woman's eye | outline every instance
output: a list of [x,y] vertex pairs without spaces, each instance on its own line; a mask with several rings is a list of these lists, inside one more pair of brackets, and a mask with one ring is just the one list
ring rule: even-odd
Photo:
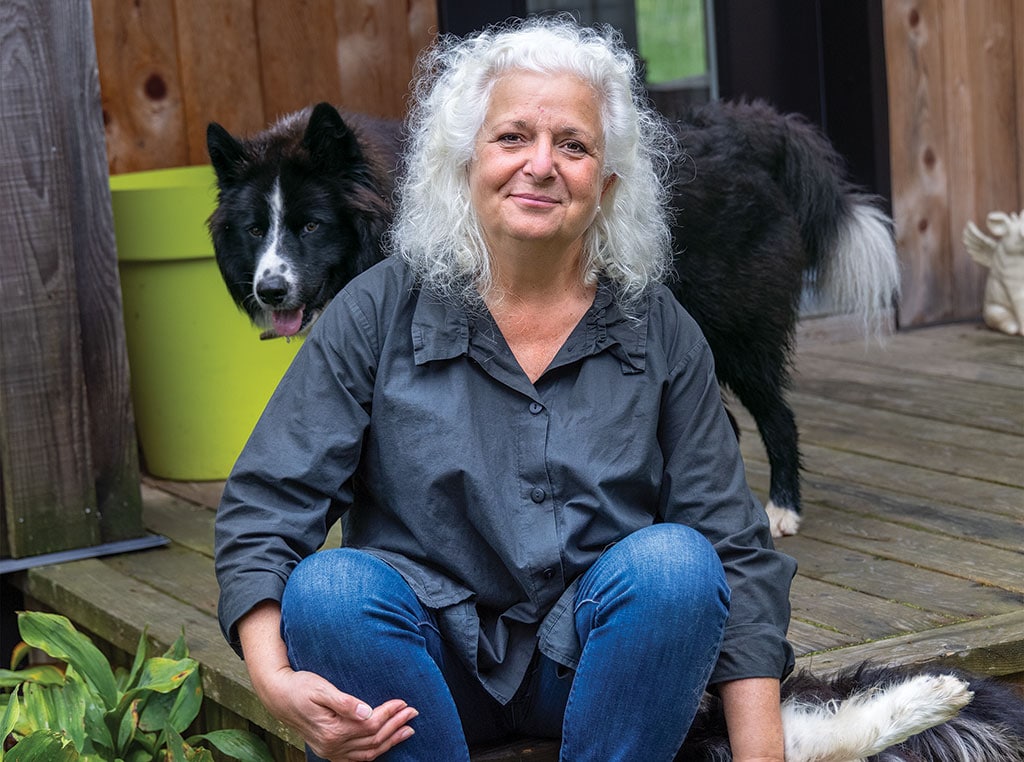
[[499,136],[498,141],[502,143],[509,144],[513,144],[517,143],[521,141],[521,136],[516,134],[510,134],[512,133]]
[[586,146],[576,141],[568,141],[562,145],[564,149],[571,153],[578,154],[583,154],[587,152]]
[[247,232],[253,237],[258,238],[262,238],[265,234],[265,230],[257,225],[253,225],[247,228]]

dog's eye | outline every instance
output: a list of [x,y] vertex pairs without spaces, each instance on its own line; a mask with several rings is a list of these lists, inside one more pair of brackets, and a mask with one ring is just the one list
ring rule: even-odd
[[264,229],[256,225],[248,227],[247,232],[252,236],[258,238],[262,238],[265,233]]
[[304,225],[303,232],[306,233],[311,233],[318,229],[320,223],[316,221],[309,221]]

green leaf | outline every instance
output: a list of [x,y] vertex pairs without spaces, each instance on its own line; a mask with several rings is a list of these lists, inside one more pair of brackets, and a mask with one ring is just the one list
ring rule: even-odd
[[143,631],[140,635],[140,639],[136,651],[132,666],[127,679],[124,684],[124,690],[127,690],[134,686],[134,683],[146,659],[148,650],[147,633],[147,627]]
[[32,648],[28,644],[21,640],[12,650],[10,662],[11,669],[17,669],[21,662],[27,658],[31,652]]
[[0,762],[2,762],[4,755],[3,747],[4,742],[11,733],[16,725],[20,715],[18,695],[11,695],[0,718]]
[[189,656],[189,651],[185,640],[184,627],[179,636],[163,656],[166,658],[180,660]]
[[86,730],[86,751],[90,753],[95,752],[100,754],[107,759],[112,759],[114,752],[114,742],[113,737],[106,723],[105,717],[106,713],[103,708],[96,703],[91,703],[86,706],[84,723]]
[[168,728],[168,737],[166,747],[170,755],[169,762],[188,762],[186,743],[180,734],[172,728]]
[[34,733],[20,740],[4,757],[5,762],[79,762],[80,758],[76,749],[64,736],[56,732],[48,730],[43,730]]
[[190,737],[187,742],[194,746],[200,742],[206,741],[213,745],[218,751],[242,762],[274,762],[267,746],[261,739],[248,731],[228,729],[214,731]]
[[190,658],[175,660],[159,657],[153,657],[146,661],[139,675],[134,688],[124,694],[122,698],[122,703],[129,697],[133,698],[137,695],[147,691],[162,693],[169,693],[179,688],[190,675],[198,669],[198,663]]
[[180,689],[175,695],[175,700],[170,709],[167,719],[168,723],[178,732],[184,732],[198,716],[203,699],[203,693],[201,677],[197,669],[187,676]]
[[19,612],[19,630],[24,641],[30,645],[39,648],[52,657],[62,659],[79,672],[108,708],[114,707],[117,703],[117,688],[113,673],[107,661],[93,643],[85,636],[76,630],[66,617],[40,612]]
[[116,750],[119,757],[123,757],[128,749],[135,736],[139,721],[138,707],[139,701],[136,700],[131,702],[122,716],[119,724]]
[[53,665],[39,665],[19,670],[13,670],[0,669],[0,688],[14,688],[25,682],[30,682],[48,685],[58,685],[63,683],[65,679],[63,671]]

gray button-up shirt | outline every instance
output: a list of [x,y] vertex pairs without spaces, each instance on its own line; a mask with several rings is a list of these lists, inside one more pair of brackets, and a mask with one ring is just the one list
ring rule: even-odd
[[563,665],[576,667],[580,651],[571,613],[576,580],[613,542],[658,520],[697,527],[716,546],[733,595],[723,648],[711,682],[755,676],[781,677],[792,668],[793,654],[785,638],[789,617],[788,593],[796,562],[773,549],[764,510],[748,489],[737,443],[722,405],[711,354],[698,327],[664,287],[657,287],[643,306],[623,315],[609,286],[601,283],[592,306],[535,385],[522,372],[489,313],[452,306],[417,288],[404,262],[390,258],[350,282],[319,319],[275,392],[226,484],[216,524],[216,566],[221,589],[220,620],[228,641],[238,648],[235,623],[262,600],[279,600],[291,569],[323,543],[328,527],[345,513],[344,544],[375,554],[399,571],[425,605],[437,611],[442,633],[497,700],[512,698],[537,648]]

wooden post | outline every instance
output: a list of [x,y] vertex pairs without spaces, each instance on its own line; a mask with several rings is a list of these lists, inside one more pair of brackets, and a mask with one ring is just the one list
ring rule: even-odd
[[951,320],[980,318],[985,271],[971,260],[960,240],[967,219],[979,221],[992,209],[1011,211],[1020,207],[1024,154],[1020,136],[1022,78],[1019,30],[1024,28],[1022,3],[1017,0],[884,0],[884,20],[890,120],[893,210],[904,269],[903,294],[900,309],[900,324],[904,327]]
[[89,0],[6,0],[0,8],[0,57],[4,70],[0,82],[0,249],[4,257],[0,288],[0,475],[3,509],[2,555],[19,558],[137,536],[142,533],[137,453],[131,409],[96,62]]

